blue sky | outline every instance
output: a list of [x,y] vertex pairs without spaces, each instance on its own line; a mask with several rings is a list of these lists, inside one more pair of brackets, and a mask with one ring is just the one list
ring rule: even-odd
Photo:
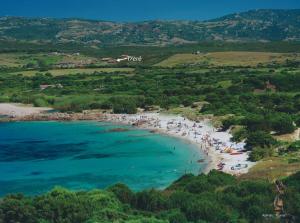
[[179,20],[183,19],[194,20],[202,20],[214,18],[235,12],[246,11],[252,9],[268,9],[272,8],[279,9],[289,9],[300,8],[300,0],[0,0],[0,16],[16,16],[39,17],[44,17],[67,18],[71,17],[106,20],[117,21],[138,21],[159,19],[166,20]]

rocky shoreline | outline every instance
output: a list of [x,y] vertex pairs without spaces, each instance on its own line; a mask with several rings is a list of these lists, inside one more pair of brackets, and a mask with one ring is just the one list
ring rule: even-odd
[[69,113],[55,112],[53,113],[43,113],[35,114],[19,117],[11,117],[7,118],[7,120],[12,121],[71,121],[90,120],[96,120],[100,121],[104,119],[106,117],[101,113],[97,112],[93,112],[73,113]]

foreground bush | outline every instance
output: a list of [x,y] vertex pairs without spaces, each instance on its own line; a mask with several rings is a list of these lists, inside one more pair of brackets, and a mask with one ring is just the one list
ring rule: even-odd
[[[210,222],[214,223],[235,222],[265,222],[263,214],[274,214],[273,202],[276,195],[274,188],[274,184],[264,181],[240,181],[229,175],[217,171],[213,171],[207,175],[202,174],[198,176],[188,175],[184,176],[174,183],[164,191],[150,190],[135,193],[126,186],[121,184],[114,185],[106,190],[97,190],[86,192],[72,192],[61,188],[57,188],[48,193],[33,197],[26,197],[22,195],[7,195],[0,203],[0,223],[13,223],[17,222],[28,223],[94,223],[98,222],[105,223],[111,222],[142,223],[165,223]],[[296,221],[294,222],[299,222],[300,212],[299,200],[300,198],[300,172],[286,179],[284,183],[287,187],[287,192],[284,197],[285,206],[287,213],[293,215]]]

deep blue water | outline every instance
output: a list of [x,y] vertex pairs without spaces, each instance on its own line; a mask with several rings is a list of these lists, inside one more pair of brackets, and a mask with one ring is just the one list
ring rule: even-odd
[[[38,194],[49,190],[57,185],[76,190],[99,188],[104,188],[118,182],[127,183],[133,190],[138,190],[150,188],[163,188],[187,172],[196,174],[204,168],[206,164],[199,164],[196,160],[202,159],[201,155],[195,146],[175,138],[151,133],[146,130],[135,129],[129,126],[117,126],[109,123],[91,122],[17,122],[15,123],[0,123],[0,195],[14,192],[21,192],[27,194]],[[126,128],[129,131],[119,132],[111,131],[119,127]]]
[[191,0],[187,1],[177,0],[153,0],[149,1],[137,0],[132,0],[128,1],[122,0],[116,0],[112,1],[106,0],[44,0],[32,0],[28,1],[20,0],[1,0],[0,16],[16,16],[39,17],[77,18],[98,19],[102,20],[125,21],[164,20],[204,20],[211,19],[237,12],[246,11],[252,9],[296,9],[300,8],[300,4],[299,0],[239,0]]

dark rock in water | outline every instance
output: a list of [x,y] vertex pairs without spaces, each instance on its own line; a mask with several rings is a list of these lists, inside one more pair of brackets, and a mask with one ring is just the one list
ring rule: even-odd
[[122,140],[117,140],[116,143],[119,144],[124,144],[133,143],[138,141],[142,139],[136,138],[138,139],[134,139]]
[[129,131],[129,129],[123,128],[115,128],[113,129],[108,130],[105,132],[125,132]]
[[205,162],[205,159],[200,159],[196,162],[201,163]]
[[74,157],[73,160],[77,160],[92,159],[99,159],[112,157],[112,155],[108,154],[82,154],[84,155],[79,155]]
[[46,143],[49,141],[45,140],[33,140],[29,141],[23,141],[19,143],[26,144],[37,144]]
[[35,175],[33,176],[37,175],[40,175],[44,173],[39,171],[38,171],[34,171],[29,174],[31,175]]
[[129,131],[129,129],[123,128],[113,128],[113,129],[98,131],[94,132],[93,135],[94,133],[97,134],[110,133],[125,132]]
[[0,144],[0,161],[5,162],[28,161],[54,160],[65,157],[70,157],[79,153],[85,151],[85,147],[89,142],[80,142],[78,143],[72,143],[52,144],[42,143],[40,144],[24,143],[8,144]]

